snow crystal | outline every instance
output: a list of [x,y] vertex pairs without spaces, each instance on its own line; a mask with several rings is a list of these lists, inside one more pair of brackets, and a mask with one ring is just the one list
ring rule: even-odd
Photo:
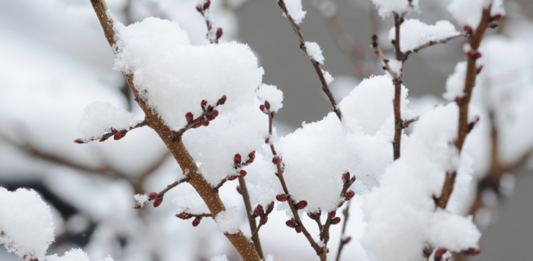
[[37,193],[33,190],[19,189],[14,192],[11,192],[0,186],[0,244],[3,244],[9,252],[15,252],[19,257],[28,256],[40,259],[44,257],[49,246],[54,240],[54,230],[53,217],[50,209]]
[[112,129],[119,130],[128,130],[132,124],[134,115],[121,108],[117,108],[108,102],[93,102],[86,107],[85,112],[79,125],[78,132],[82,141],[86,142],[100,138],[105,134],[111,132]]
[[270,85],[262,84],[256,92],[258,97],[262,104],[264,101],[268,101],[271,107],[270,106],[270,111],[273,111],[277,113],[279,109],[283,108],[282,100],[283,102],[283,93],[276,86],[272,85]]
[[[89,257],[83,250],[79,249],[74,249],[67,251],[63,256],[59,257],[59,256],[55,254],[55,255],[46,256],[45,260],[43,261],[90,261]],[[112,257],[107,257],[100,261],[113,261]]]
[[476,227],[476,226],[472,221],[472,216],[466,217],[449,213],[440,209],[431,216],[428,233],[429,237],[429,241],[433,246],[441,248],[446,248],[451,251],[457,251],[457,252],[471,248],[478,248],[478,242],[481,236],[481,234]]
[[305,46],[308,56],[313,59],[317,62],[322,65],[324,64],[324,57],[322,53],[322,51],[319,45],[315,42],[305,42]]
[[140,204],[141,208],[142,207],[149,201],[149,197],[145,194],[137,194],[132,197]]
[[478,26],[482,17],[483,9],[488,7],[491,4],[492,0],[470,0],[466,1],[462,0],[453,0],[448,7],[448,9],[456,21],[462,26],[467,25],[471,27],[474,31]]
[[239,232],[239,229],[241,222],[240,214],[238,208],[235,206],[229,208],[225,211],[220,212],[215,218],[215,220],[220,231],[224,233],[234,234]]
[[419,0],[411,0],[413,1],[405,0],[372,0],[372,1],[378,10],[379,11],[379,15],[383,18],[387,17],[393,13],[394,12],[401,14],[410,10],[414,10],[416,11],[418,10]]
[[229,261],[226,256],[227,255],[218,255],[210,259],[210,261]]
[[292,17],[296,24],[300,24],[305,17],[306,13],[307,12],[302,10],[302,5],[301,0],[283,0],[284,3],[290,16]]
[[[416,19],[407,19],[402,24],[400,28],[401,37],[400,38],[400,47],[402,52],[411,51],[425,44],[432,42],[436,42],[450,37],[459,35],[460,34],[449,21],[439,21],[434,25],[428,25]],[[389,32],[389,40],[395,40],[395,28],[393,27]]]
[[461,98],[465,95],[464,91],[466,75],[467,66],[467,62],[463,61],[457,63],[454,73],[448,77],[446,84],[446,93],[443,94],[443,98],[447,100],[452,101],[457,97]]

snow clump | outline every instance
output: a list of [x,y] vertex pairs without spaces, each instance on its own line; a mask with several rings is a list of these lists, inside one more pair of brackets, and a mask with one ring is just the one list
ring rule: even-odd
[[117,108],[108,102],[93,102],[86,107],[84,114],[79,125],[78,132],[81,141],[88,142],[92,140],[99,139],[105,134],[110,132],[113,130],[129,130],[131,126],[137,123],[133,121],[134,114],[127,111],[121,108]]
[[235,206],[229,208],[225,211],[220,212],[216,215],[215,220],[220,231],[224,233],[233,234],[239,233],[239,229],[241,222],[240,214],[238,208]]
[[386,18],[394,12],[395,12],[401,15],[403,13],[412,10],[418,11],[419,0],[372,0],[372,1],[378,10],[379,14],[382,18]]
[[319,45],[315,42],[305,42],[305,47],[307,51],[308,56],[313,59],[317,62],[322,65],[324,64],[324,57],[322,53],[322,51]]
[[284,0],[285,5],[290,16],[292,17],[296,24],[300,24],[305,17],[305,16],[307,12],[302,10],[302,4],[301,0]]
[[[460,34],[449,21],[439,21],[434,25],[428,25],[416,19],[407,19],[402,24],[400,28],[401,33],[400,42],[400,47],[402,52],[411,51],[425,44],[432,42],[437,42],[444,39],[455,36]],[[393,27],[389,32],[389,40],[395,40],[395,28]]]

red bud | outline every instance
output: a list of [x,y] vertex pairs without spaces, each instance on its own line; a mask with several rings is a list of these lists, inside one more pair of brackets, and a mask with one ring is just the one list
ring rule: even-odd
[[193,128],[197,128],[202,126],[202,123],[200,122],[198,123],[194,126],[193,127]]
[[456,104],[460,106],[462,102],[462,98],[460,97],[456,97],[455,100]]
[[227,96],[225,95],[223,96],[218,100],[216,105],[219,106],[217,105],[221,105],[225,104],[226,100],[227,100]]
[[479,52],[476,52],[476,58],[481,58],[482,56],[483,55]]
[[149,193],[149,199],[151,200],[155,200],[157,198],[158,194],[159,193],[154,192],[150,192],[152,193]]
[[240,176],[243,177],[244,177],[248,174],[247,173],[245,170],[241,170],[240,172]]
[[482,64],[481,66],[477,68],[476,74],[478,74],[482,71],[483,67]]
[[255,159],[255,155],[256,151],[251,151],[253,152],[249,153],[248,157],[251,159]]
[[298,210],[299,209],[300,210],[306,207],[308,204],[305,200],[301,200],[303,201],[298,202],[296,206]]
[[321,214],[321,212],[308,212],[307,215],[312,219],[316,219],[320,218]]
[[153,205],[153,206],[157,208],[162,202],[163,201],[163,197],[161,196],[162,197],[158,197],[154,200]]
[[132,207],[134,208],[132,209],[140,209],[141,207],[138,203]]
[[287,200],[286,195],[284,194],[278,194],[276,197],[277,200],[281,202],[283,202]]
[[328,216],[331,218],[335,218],[336,214],[336,211],[332,211],[328,213]]
[[294,219],[289,219],[291,220],[286,221],[286,225],[289,227],[294,228],[296,227],[296,223]]
[[126,130],[123,130],[114,134],[114,140],[119,140],[125,136],[127,132]]
[[85,143],[80,139],[77,139],[73,141],[76,143],[81,144]]
[[351,190],[347,192],[346,191],[345,196],[346,200],[349,200],[354,197],[355,193],[353,190]]
[[202,12],[203,10],[201,5],[197,5],[196,8],[196,9],[198,12]]
[[273,200],[267,207],[266,215],[267,213],[267,215],[271,213],[274,208],[274,204],[275,204]]
[[218,117],[219,113],[219,111],[217,110],[213,110],[212,114],[215,118]]
[[264,101],[266,102],[264,104],[266,109],[270,109],[271,106],[270,105],[268,101]]
[[297,233],[301,233],[302,232],[302,228],[300,226],[296,226],[298,227],[295,227],[295,229]]
[[335,225],[339,223],[340,223],[341,219],[340,217],[336,217],[331,220],[331,224]]
[[347,172],[343,174],[342,177],[344,183],[346,183],[350,181],[350,174],[351,173]]
[[498,21],[502,18],[502,15],[501,14],[497,14],[491,18],[493,19],[491,20]]
[[342,244],[346,244],[350,242],[352,238],[349,236],[347,237],[343,240],[342,239]]
[[196,227],[200,224],[201,218],[199,217],[197,217],[193,220],[192,224],[195,228]]
[[207,101],[206,100],[202,100],[201,103],[201,107],[204,112],[206,109]]
[[266,138],[265,141],[266,144],[269,144],[269,140],[270,142],[269,138]]
[[326,251],[328,254],[330,252],[329,248],[327,248]]
[[265,112],[265,106],[264,105],[260,105],[260,107],[259,105],[260,111]]
[[467,52],[467,56],[468,58],[472,58],[473,56],[474,55],[472,50],[471,50]]
[[275,163],[276,165],[280,163],[281,162],[280,158],[276,156],[277,157],[273,157],[272,161],[274,165]]
[[241,155],[239,154],[235,154],[234,159],[234,164],[237,165],[241,163],[242,159]]
[[439,259],[439,258],[441,259],[443,255],[447,252],[447,249],[445,248],[440,248],[436,250],[435,255],[435,259]]
[[188,213],[182,212],[183,213],[176,214],[176,218],[177,217],[184,220],[190,219],[192,216],[192,215]]
[[229,180],[231,181],[236,179],[240,176],[237,175],[230,175],[232,176],[228,176],[228,180]]
[[237,186],[236,189],[238,193],[242,195],[242,191],[240,186]]
[[194,117],[194,115],[190,112],[189,112],[184,116],[186,116],[186,120],[189,122],[193,121]]
[[468,25],[465,25],[464,27],[464,31],[468,32],[469,33],[473,32],[472,31],[472,27]]
[[223,30],[222,28],[218,28],[216,32],[216,38],[219,39],[220,39],[223,34]]
[[211,1],[210,0],[206,0],[203,6],[203,8],[204,10],[209,8],[211,3]]
[[202,121],[202,125],[204,126],[208,126],[209,125],[209,121],[207,119],[203,119]]

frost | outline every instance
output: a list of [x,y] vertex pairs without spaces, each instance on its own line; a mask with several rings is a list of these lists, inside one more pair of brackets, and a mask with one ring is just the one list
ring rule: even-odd
[[[439,21],[434,25],[428,25],[416,19],[407,19],[402,24],[400,28],[401,35],[400,40],[400,47],[402,52],[411,51],[421,46],[431,42],[437,42],[444,39],[455,36],[460,34],[449,21]],[[389,40],[395,40],[395,28],[393,27],[389,32]]]
[[142,207],[149,201],[149,197],[145,194],[137,194],[132,197],[136,200],[136,202],[140,204],[141,208]]
[[283,107],[282,100],[283,102],[283,92],[279,90],[276,86],[272,85],[270,85],[262,84],[256,92],[259,99],[261,103],[268,101],[271,107],[270,106],[270,111],[279,112],[277,111]]
[[461,98],[465,95],[464,91],[466,75],[467,65],[468,64],[464,61],[457,63],[455,70],[453,74],[449,76],[446,82],[446,93],[443,94],[443,98],[447,100],[452,101],[456,99],[457,97]]
[[308,56],[313,59],[317,62],[322,65],[324,64],[324,57],[322,53],[322,51],[319,45],[315,42],[305,42],[305,46],[307,53]]
[[134,115],[123,109],[114,106],[108,102],[94,102],[87,106],[84,114],[79,125],[78,132],[82,141],[86,142],[100,138],[105,134],[111,132],[113,129],[118,131],[129,129],[132,124],[136,124],[133,120]]
[[226,211],[219,212],[215,218],[215,220],[220,231],[224,233],[233,234],[238,233],[241,222],[240,214],[238,208],[236,206],[228,208]]
[[285,5],[290,16],[292,17],[296,24],[300,24],[305,17],[306,13],[307,12],[302,10],[302,5],[301,0],[284,0]]
[[44,257],[49,246],[54,240],[54,228],[53,217],[50,209],[36,192],[32,190],[23,189],[19,189],[14,192],[11,192],[0,186],[0,244],[3,244],[9,252],[14,252],[20,257],[28,256],[40,259]]
[[383,18],[387,17],[393,13],[394,12],[401,14],[410,10],[413,10],[418,11],[419,0],[411,0],[413,1],[405,0],[372,0],[372,1],[378,10],[379,11],[379,15]]
[[227,255],[218,255],[210,259],[210,261],[229,261],[226,256]]

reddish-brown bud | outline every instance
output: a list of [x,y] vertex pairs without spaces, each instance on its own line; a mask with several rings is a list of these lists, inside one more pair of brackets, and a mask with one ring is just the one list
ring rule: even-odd
[[501,14],[497,14],[491,18],[493,19],[491,20],[498,21],[502,18],[502,15]]
[[297,233],[301,233],[302,231],[302,227],[301,226],[297,226],[296,228],[295,226],[295,229]]
[[190,112],[189,112],[184,116],[186,116],[186,120],[189,122],[193,121],[194,117],[194,115]]
[[264,106],[265,104],[265,108],[269,110],[271,106],[270,105],[268,101],[265,101]]
[[256,216],[262,216],[260,217],[264,216],[264,212],[263,207],[261,204],[258,204],[255,209],[254,212],[255,215],[256,213]]
[[163,201],[163,197],[161,196],[162,197],[158,197],[154,200],[153,205],[153,206],[157,208],[162,202]]
[[328,213],[328,216],[331,218],[335,218],[336,216],[336,211],[332,211]]
[[276,197],[277,200],[281,202],[283,202],[287,200],[286,195],[284,194],[278,194]]
[[443,255],[447,252],[447,249],[445,248],[440,248],[436,250],[435,254],[435,258],[436,260],[438,259],[442,259]]
[[242,159],[241,155],[239,154],[235,154],[234,159],[234,164],[237,165],[241,163]]
[[331,224],[335,225],[339,223],[340,223],[341,219],[340,217],[336,217],[331,220]]
[[209,120],[208,120],[204,118],[202,121],[202,125],[204,126],[208,126],[209,124]]
[[270,139],[268,138],[266,138],[265,141],[266,144],[269,144]]
[[471,33],[472,31],[472,27],[468,25],[465,25],[464,27],[464,31],[468,32],[466,33]]
[[232,181],[238,178],[240,176],[236,175],[230,175],[232,176],[228,176],[228,180]]
[[206,100],[202,100],[201,103],[201,107],[204,112],[206,110],[207,102]]
[[220,39],[223,34],[223,29],[221,28],[217,28],[216,34],[216,38],[219,39]]
[[211,121],[215,119],[215,116],[211,113],[206,116],[207,120]]
[[201,218],[202,217],[197,217],[193,220],[192,224],[195,228],[196,227],[200,224]]
[[182,212],[183,213],[176,214],[176,218],[177,217],[181,219],[186,220],[192,218],[192,215],[190,213]]
[[467,56],[468,58],[472,58],[474,55],[474,54],[473,50],[471,50],[467,52]]
[[240,172],[240,176],[243,177],[244,177],[248,174],[247,173],[245,170],[241,170]]
[[237,186],[236,189],[238,193],[242,195],[242,191],[240,186]]
[[350,180],[350,174],[351,173],[347,172],[342,175],[342,179],[344,183],[348,183]]
[[204,10],[209,8],[211,3],[211,1],[210,0],[206,0],[203,6],[203,8]]
[[197,124],[193,126],[193,128],[197,128],[202,126],[202,123],[200,122],[198,123]]
[[456,104],[460,106],[462,102],[462,98],[460,97],[456,97],[455,100]]
[[219,106],[217,105],[221,105],[225,104],[226,100],[227,100],[227,96],[225,95],[223,96],[218,100],[216,105]]
[[266,213],[267,215],[271,213],[273,211],[275,203],[274,202],[273,200],[267,207]]
[[218,117],[219,113],[219,111],[217,110],[213,110],[212,114],[215,118]]
[[253,151],[249,153],[248,157],[251,159],[255,159],[255,155],[256,151]]
[[260,105],[260,107],[259,105],[260,111],[265,112],[265,106],[264,105]]
[[296,204],[296,208],[300,210],[304,208],[308,205],[307,201],[303,200],[301,201]]
[[477,68],[476,74],[478,74],[482,71],[483,67],[483,65],[481,65],[481,66]]
[[344,244],[346,244],[350,242],[352,238],[349,236],[345,238],[344,238],[341,243]]
[[114,134],[114,140],[119,140],[125,136],[126,136],[127,130],[124,130],[120,131]]
[[469,249],[462,251],[465,255],[478,255],[480,253],[480,249],[476,248],[469,248]]
[[149,193],[149,199],[151,200],[155,200],[157,198],[158,194],[159,193],[154,192],[150,192],[152,193]]
[[80,139],[77,139],[73,141],[76,143],[81,144],[85,143]]
[[196,9],[198,12],[202,12],[203,10],[201,5],[197,5],[196,8]]
[[288,227],[295,228],[297,225],[294,219],[289,219],[291,220],[286,221],[286,224]]
[[321,214],[320,210],[319,212],[308,212],[307,215],[312,219],[316,219],[320,218]]
[[281,159],[279,157],[275,156],[272,160],[273,164],[277,164],[276,165],[280,163],[281,161]]
[[262,218],[261,216],[260,223],[262,225],[266,224],[268,220],[268,216],[263,216]]
[[353,190],[349,190],[349,191],[345,193],[345,199],[348,200],[349,200],[354,197],[355,193]]

